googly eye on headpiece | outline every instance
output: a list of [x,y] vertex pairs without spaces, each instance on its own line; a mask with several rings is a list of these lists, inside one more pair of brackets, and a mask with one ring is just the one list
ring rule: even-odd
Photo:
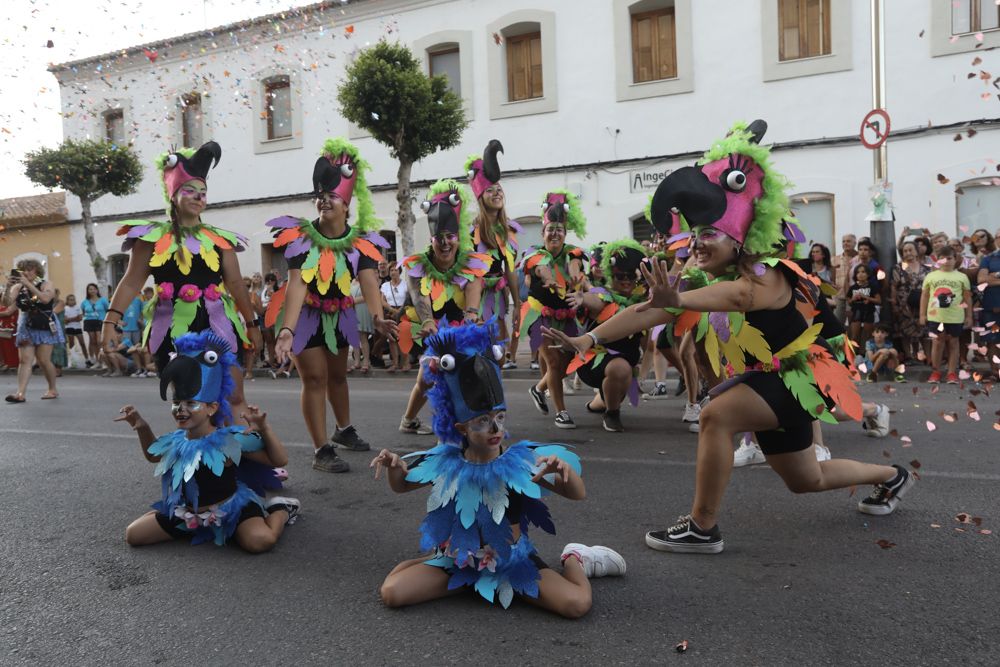
[[219,426],[232,416],[228,399],[234,388],[231,369],[237,362],[228,342],[211,331],[207,330],[202,332],[186,334],[174,341],[176,352],[163,369],[160,379],[160,392],[162,400],[167,400],[167,392],[171,391],[171,400],[178,401],[192,400],[207,403],[218,403],[220,407],[216,414]]

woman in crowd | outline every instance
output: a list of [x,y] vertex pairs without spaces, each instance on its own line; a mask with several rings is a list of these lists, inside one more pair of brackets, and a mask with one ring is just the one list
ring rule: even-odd
[[65,341],[65,323],[64,314],[66,306],[65,301],[61,298],[59,289],[54,289],[54,303],[52,312],[64,334],[64,342],[55,344],[52,353],[52,362],[56,370],[57,377],[62,377],[62,371],[68,364],[68,360],[67,341]]
[[[350,286],[355,277],[374,317],[374,326],[387,335],[394,337],[397,325],[383,319],[376,272],[377,262],[383,257],[378,248],[389,245],[375,230],[378,226],[366,177],[369,167],[352,144],[340,137],[326,141],[313,169],[312,183],[318,217],[314,221],[286,216],[267,222],[276,231],[275,248],[284,247],[289,269],[287,285],[272,297],[265,324],[278,326],[276,349],[278,363],[285,363],[291,354],[302,380],[301,401],[302,413],[314,447],[313,470],[332,473],[348,472],[349,464],[338,455],[334,447],[363,452],[371,448],[352,425],[347,370],[349,347],[360,345],[357,313]],[[327,436],[326,405],[329,401],[337,424],[332,436]],[[357,198],[357,223],[348,225],[351,200]]]
[[[99,285],[90,282],[86,287],[86,297],[82,303],[83,319],[83,328],[88,340],[88,359],[98,362],[102,346],[102,324],[109,307],[108,299],[100,295]],[[92,364],[88,363],[88,367]]]
[[18,387],[15,393],[7,395],[5,400],[9,403],[24,403],[34,364],[38,363],[47,381],[48,390],[40,397],[44,400],[58,398],[56,383],[57,372],[52,362],[53,345],[65,343],[64,334],[53,312],[55,301],[55,291],[53,285],[44,279],[44,267],[35,259],[25,259],[20,261],[8,280],[8,297],[13,303],[2,311],[3,316],[20,310],[15,341],[19,352]]
[[587,258],[583,250],[566,242],[567,233],[572,232],[582,239],[585,235],[586,221],[576,197],[568,191],[558,190],[547,193],[543,202],[542,231],[544,245],[527,253],[522,261],[526,275],[530,275],[529,298],[522,306],[520,336],[529,338],[532,350],[538,350],[545,374],[540,382],[530,387],[529,393],[537,409],[543,414],[548,414],[549,409],[544,392],[548,389],[557,409],[555,424],[558,428],[572,429],[576,426],[565,405],[562,383],[573,354],[565,350],[557,349],[543,343],[541,332],[543,328],[557,328],[571,336],[578,333],[575,307],[567,301],[568,294],[580,290],[586,283],[584,269]]
[[[477,252],[491,256],[490,268],[484,277],[483,291],[480,308],[480,318],[484,321],[497,317],[501,339],[509,339],[506,319],[508,303],[512,303],[512,331],[518,331],[520,326],[521,304],[515,273],[519,250],[516,234],[522,230],[518,223],[508,218],[505,209],[505,194],[500,182],[501,174],[497,159],[497,152],[504,152],[501,143],[494,138],[487,144],[482,156],[470,156],[465,165],[469,184],[478,205],[478,211],[472,231],[473,239]],[[503,365],[506,370],[516,368],[517,335],[510,340],[508,357]]]
[[[235,355],[245,344],[259,350],[262,344],[259,328],[253,326],[255,317],[236,254],[245,247],[246,239],[234,233],[203,223],[202,214],[207,205],[207,174],[221,157],[221,147],[211,140],[196,150],[188,148],[161,154],[154,163],[160,174],[168,221],[123,221],[119,234],[125,236],[121,250],[130,252],[128,267],[115,292],[104,320],[103,338],[106,348],[118,349],[117,328],[123,321],[125,311],[151,275],[156,285],[156,296],[146,303],[144,340],[159,371],[169,361],[174,350],[172,340],[184,334],[210,329],[223,339]],[[241,415],[245,409],[243,374],[237,363],[233,368],[235,387],[230,398],[235,416]]]
[[[388,280],[381,284],[382,305],[387,319],[398,323],[407,299],[407,285],[402,281],[400,267],[394,263],[388,267]],[[390,339],[389,344],[391,364],[387,372],[394,373],[398,370],[409,373],[410,367],[409,355],[401,354],[396,340]]]
[[[479,320],[482,279],[490,267],[491,256],[474,251],[470,230],[472,225],[471,200],[466,190],[455,180],[440,180],[431,186],[428,197],[421,205],[430,225],[431,245],[426,251],[403,260],[411,306],[406,309],[400,324],[400,350],[407,355],[416,343],[422,345],[424,338],[435,334],[443,320],[453,325]],[[417,416],[426,402],[426,392],[429,387],[421,366],[399,426],[400,432],[427,435],[433,433]]]
[[922,349],[926,345],[930,345],[919,322],[919,308],[923,281],[930,269],[921,262],[917,250],[917,245],[912,241],[906,241],[901,247],[901,261],[893,267],[891,274],[890,293],[895,331],[902,345],[903,361],[918,359],[922,350],[926,358],[930,351]]
[[832,263],[830,250],[825,245],[818,243],[814,243],[810,249],[810,253],[808,258],[800,262],[801,267],[807,272],[817,276],[826,283],[835,284],[836,276],[836,272]]
[[[352,358],[348,369],[349,373],[356,369],[363,374],[369,374],[371,367],[371,357],[370,338],[374,329],[372,316],[365,300],[359,280],[355,279],[352,283],[351,290],[351,296],[354,300],[358,321],[359,345],[352,347]],[[381,294],[378,300],[381,301]]]

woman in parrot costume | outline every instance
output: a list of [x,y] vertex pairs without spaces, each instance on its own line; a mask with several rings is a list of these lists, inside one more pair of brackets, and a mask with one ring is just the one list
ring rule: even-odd
[[793,492],[804,493],[872,484],[875,490],[857,504],[860,512],[880,515],[891,514],[916,480],[905,468],[836,459],[818,462],[812,446],[812,423],[816,418],[835,424],[832,408],[860,419],[862,404],[848,370],[836,360],[820,335],[821,323],[809,325],[799,306],[796,291],[801,285],[809,295],[808,278],[795,263],[784,258],[784,244],[796,231],[783,221],[792,219],[785,190],[789,184],[771,165],[768,149],[758,144],[767,128],[762,120],[748,126],[739,123],[707,152],[697,166],[680,168],[666,177],[657,188],[652,205],[652,222],[660,231],[670,228],[672,210],[682,215],[692,229],[692,254],[696,266],[717,279],[704,288],[681,292],[668,280],[665,263],[643,271],[651,292],[649,300],[576,339],[554,329],[545,333],[552,341],[583,353],[597,344],[665,322],[670,308],[705,314],[693,324],[704,339],[710,362],[728,378],[712,390],[710,404],[701,412],[694,501],[690,513],[665,530],[649,531],[645,543],[656,550],[685,553],[720,553],[724,546],[717,519],[733,463],[732,441],[738,433],[753,431],[769,464]]
[[[378,225],[366,179],[369,167],[352,144],[342,138],[328,139],[313,167],[312,183],[318,217],[312,221],[285,215],[265,223],[275,231],[274,248],[283,249],[289,268],[288,283],[273,295],[265,315],[265,325],[277,327],[275,351],[280,364],[293,356],[302,381],[301,404],[304,419],[314,446],[313,468],[326,473],[348,472],[349,464],[337,454],[335,446],[357,452],[371,449],[351,423],[347,367],[349,346],[359,346],[358,320],[351,292],[351,281],[357,278],[377,331],[393,339],[397,333],[395,322],[384,320],[376,268],[383,257],[379,249],[389,245],[376,231]],[[334,434],[327,436],[326,402],[332,407],[336,423]],[[357,222],[348,225],[351,201],[357,198]]]
[[570,619],[586,615],[592,604],[591,577],[626,574],[625,559],[607,547],[568,543],[562,551],[562,573],[551,568],[539,555],[528,534],[531,525],[554,535],[555,528],[543,498],[551,492],[576,501],[585,497],[579,457],[563,445],[520,441],[505,447],[507,413],[499,365],[505,355],[494,319],[484,325],[468,324],[454,327],[443,324],[438,332],[428,337],[422,365],[432,386],[428,395],[435,413],[433,424],[440,443],[429,451],[402,456],[385,449],[371,462],[377,480],[384,469],[392,491],[403,493],[430,486],[426,517],[420,527],[421,549],[431,554],[401,562],[389,573],[379,591],[385,605],[398,608],[441,598],[468,586],[486,600],[508,608],[516,595],[528,602]]
[[[257,352],[263,345],[260,328],[252,324],[256,318],[235,252],[244,250],[247,240],[240,235],[204,223],[200,217],[207,204],[207,174],[221,159],[221,147],[213,140],[196,149],[183,148],[160,155],[154,163],[160,174],[169,221],[126,220],[120,223],[118,234],[124,236],[122,251],[130,253],[127,269],[114,294],[104,322],[102,339],[107,349],[117,348],[118,338],[115,327],[121,323],[122,314],[152,274],[157,292],[144,306],[143,318],[146,323],[143,340],[161,371],[173,352],[173,340],[189,332],[212,331],[236,351],[247,345]],[[236,385],[229,400],[234,406],[233,415],[241,415],[245,404],[242,371],[237,364],[233,369]]]
[[[492,262],[490,255],[474,251],[470,230],[472,226],[471,199],[466,189],[454,180],[444,179],[434,183],[421,207],[427,216],[432,243],[424,252],[408,257],[401,262],[412,304],[405,309],[399,325],[399,347],[402,354],[409,354],[415,344],[422,344],[425,337],[433,335],[443,323],[458,324],[479,319],[483,280]],[[427,384],[421,367],[399,426],[400,432],[425,435],[432,433],[417,416],[426,402]]]
[[[517,222],[508,218],[505,209],[505,193],[500,183],[501,173],[496,154],[504,152],[501,143],[494,138],[487,144],[482,156],[474,155],[468,158],[465,165],[469,186],[473,193],[479,210],[472,227],[473,242],[477,252],[489,255],[491,259],[490,267],[484,278],[483,292],[480,304],[480,318],[486,321],[496,316],[501,336],[505,341],[509,338],[505,319],[509,301],[512,305],[512,330],[518,332],[520,323],[521,302],[516,279],[516,268],[519,252],[517,234],[523,230]],[[508,357],[502,368],[507,369],[517,368],[515,362],[518,338],[516,333],[510,340],[508,347]]]
[[577,426],[566,409],[562,383],[572,355],[542,343],[542,328],[558,328],[571,337],[578,333],[577,309],[567,300],[568,294],[585,289],[587,282],[585,269],[588,259],[583,249],[566,242],[566,235],[572,231],[579,239],[586,235],[586,221],[577,199],[571,192],[556,189],[546,194],[542,204],[542,227],[543,245],[526,254],[521,262],[525,275],[530,280],[528,300],[522,304],[520,336],[529,338],[532,352],[538,351],[544,373],[542,380],[528,389],[537,410],[547,415],[549,410],[545,395],[546,387],[550,392],[557,411],[554,424],[559,428],[572,429]]
[[[625,430],[621,421],[620,408],[627,397],[634,407],[640,398],[637,371],[642,358],[642,350],[647,332],[640,331],[591,349],[572,360],[567,368],[567,375],[576,372],[584,383],[598,390],[599,394],[586,404],[586,411],[603,415],[602,423],[605,430],[611,432],[621,432]],[[608,287],[593,287],[587,291],[570,293],[566,299],[571,305],[586,312],[586,329],[593,329],[634,305],[645,301],[647,297],[645,287],[640,281],[640,265],[646,257],[645,249],[634,240],[625,239],[601,245],[601,272]]]

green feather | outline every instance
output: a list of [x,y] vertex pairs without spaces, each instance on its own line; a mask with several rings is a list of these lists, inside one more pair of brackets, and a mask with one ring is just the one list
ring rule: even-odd
[[323,330],[324,338],[326,346],[332,353],[336,354],[338,350],[337,342],[336,329],[337,322],[339,318],[339,313],[323,313],[321,317],[321,323]]
[[381,225],[381,221],[375,217],[375,210],[366,176],[371,167],[360,155],[357,148],[343,137],[336,137],[325,141],[321,154],[335,158],[340,155],[346,153],[354,164],[356,177],[353,196],[357,203],[357,218],[354,226],[366,232],[377,230]]
[[171,338],[175,339],[188,332],[189,328],[195,317],[199,306],[199,301],[189,302],[180,299],[175,299],[174,304],[172,323],[170,334]]

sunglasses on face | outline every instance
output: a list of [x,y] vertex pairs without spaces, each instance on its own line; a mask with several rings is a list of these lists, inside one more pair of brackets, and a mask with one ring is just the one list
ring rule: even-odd
[[613,273],[613,279],[620,282],[635,282],[636,278],[634,274],[622,273]]
[[553,224],[551,224],[546,227],[546,233],[557,234],[566,234],[566,231],[565,227]]
[[439,234],[432,237],[432,239],[435,243],[442,244],[446,243],[451,244],[455,243],[458,239],[458,235],[454,233],[447,232]]

